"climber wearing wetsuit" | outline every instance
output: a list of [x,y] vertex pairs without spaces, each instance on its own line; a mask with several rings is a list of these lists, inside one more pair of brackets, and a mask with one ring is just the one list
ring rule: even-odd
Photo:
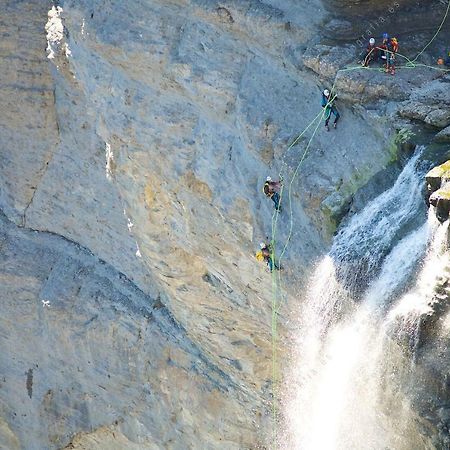
[[399,49],[399,45],[397,40],[395,37],[391,38],[389,37],[388,33],[383,33],[383,42],[380,48],[383,53],[382,58],[385,63],[385,69],[386,73],[395,74],[395,60],[396,54]]

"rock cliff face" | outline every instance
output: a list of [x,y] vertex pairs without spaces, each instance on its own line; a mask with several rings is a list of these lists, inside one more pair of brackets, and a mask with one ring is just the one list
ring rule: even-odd
[[[329,14],[318,1],[237,1],[191,0],[89,1],[4,1],[0,15],[2,38],[0,45],[0,119],[1,297],[1,373],[0,446],[7,448],[254,448],[265,445],[271,384],[271,279],[252,256],[259,241],[270,235],[272,204],[260,194],[264,178],[281,172],[292,184],[292,216],[287,206],[281,218],[280,243],[289,237],[281,327],[313,260],[326,248],[341,218],[358,208],[388,182],[398,156],[397,127],[391,94],[396,84],[390,79],[387,94],[380,93],[381,78],[361,79],[355,74],[337,80],[341,99],[353,101],[340,105],[343,118],[338,131],[326,134],[321,124],[297,178],[292,178],[312,131],[287,152],[288,145],[320,111],[320,93],[325,84],[330,85],[337,68],[316,75],[314,59],[325,47],[316,36]],[[416,102],[428,103],[419,119],[442,128],[449,124],[441,103],[431,104],[418,91],[443,87],[443,81],[425,72],[419,78],[399,78],[408,90],[398,89],[398,98],[405,101],[402,116],[411,118],[406,108],[417,110]],[[355,91],[374,103],[386,94],[389,99],[367,110],[353,102]]]
[[[123,274],[76,244],[54,235],[18,229],[2,216],[1,221],[2,272],[0,293],[2,300],[2,353],[0,359],[2,370],[2,409],[0,448],[11,449],[34,448],[126,448],[215,448],[230,444],[250,448],[258,442],[250,415],[236,417],[229,412],[244,408],[250,411],[257,405],[225,374],[212,365],[187,335],[160,300],[142,292]],[[207,436],[198,431],[199,426],[209,429]]]

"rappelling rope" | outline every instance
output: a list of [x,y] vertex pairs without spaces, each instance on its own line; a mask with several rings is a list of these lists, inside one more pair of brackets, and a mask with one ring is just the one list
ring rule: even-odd
[[[272,236],[271,243],[272,275],[272,315],[271,319],[272,343],[272,409],[273,431],[273,442],[277,442],[277,429],[276,425],[278,418],[278,403],[277,405],[278,377],[277,350],[278,336],[278,317],[280,305],[280,301],[279,297],[281,285],[281,279],[280,270],[275,270],[276,259],[275,261],[276,231],[280,211],[276,209],[272,217]],[[287,150],[291,149],[296,144],[309,128],[313,126],[316,121],[317,124],[299,163],[297,166],[295,173],[296,174],[309,149],[311,143],[325,114],[325,109],[315,117],[305,129],[290,145]],[[289,187],[289,199],[291,199],[291,191],[292,183],[296,177],[292,177]],[[293,211],[291,206],[291,224],[290,233],[291,235],[293,224]],[[284,186],[283,184],[280,191],[280,205],[283,197]],[[278,257],[278,266],[281,268],[281,263],[282,257]]]
[[436,38],[442,29],[445,22],[446,22],[450,9],[450,0],[448,2],[446,11],[442,21],[441,22],[436,32],[432,38],[428,43],[417,55],[412,61],[413,64],[416,60],[417,60],[419,56],[423,54],[424,52],[431,44]]
[[[272,371],[272,395],[273,443],[275,449],[277,444],[278,400],[278,373],[277,354],[278,332],[278,317],[281,305],[281,287],[282,279],[280,270],[275,270],[276,231],[280,212],[277,208],[272,216],[271,256],[273,265],[272,270]],[[290,223],[289,232],[282,250],[278,259],[278,264],[281,269],[281,263],[292,236],[293,226],[292,189],[293,184],[297,176],[301,166],[307,155],[311,144],[326,113],[327,107],[331,106],[337,95],[333,94],[337,79],[337,75],[341,72],[345,72],[357,70],[375,70],[379,71],[381,69],[357,66],[337,70],[333,85],[330,91],[330,99],[327,104],[323,109],[294,140],[287,148],[283,158],[282,167],[279,174],[281,180],[283,167],[287,165],[284,160],[288,151],[294,147],[308,130],[317,122],[316,126],[298,163],[289,183],[288,193],[290,213]],[[421,67],[429,68],[443,72],[450,72],[450,69],[444,69],[420,63],[416,64],[417,60],[437,37],[448,17],[450,9],[450,0],[449,0],[444,17],[436,32],[432,38],[422,50],[421,50],[412,61],[406,56],[396,52],[397,56],[406,59],[406,65],[397,67],[398,68],[413,69]],[[280,190],[280,200],[279,204],[281,205],[284,191],[284,183]],[[393,53],[388,50],[387,53]]]
[[[272,226],[271,255],[273,267],[272,270],[272,320],[271,324],[272,334],[272,400],[273,442],[277,443],[277,429],[276,425],[278,420],[278,404],[277,400],[278,396],[278,373],[277,354],[278,332],[278,315],[280,310],[281,274],[281,270],[275,270],[275,262],[276,232],[278,220],[280,212],[277,208],[272,216]],[[283,250],[278,259],[279,268],[281,269],[282,258],[290,240],[293,228],[293,211],[291,198],[292,186],[302,163],[306,157],[311,144],[326,113],[326,107],[332,104],[336,97],[333,93],[334,85],[330,93],[330,99],[327,104],[323,109],[310,123],[305,129],[290,145],[286,150],[290,150],[296,144],[309,128],[310,128],[317,122],[315,128],[299,161],[289,184],[288,194],[290,209],[290,225],[289,234],[285,244]],[[280,205],[283,197],[284,185],[282,185],[280,192]]]

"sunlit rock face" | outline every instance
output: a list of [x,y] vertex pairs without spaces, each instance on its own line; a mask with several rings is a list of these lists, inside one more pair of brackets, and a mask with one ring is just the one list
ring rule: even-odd
[[427,199],[429,203],[435,207],[436,215],[441,222],[445,222],[449,218],[450,206],[450,161],[448,161],[443,164],[434,168],[426,175],[427,191]]
[[[5,449],[42,448],[89,448],[118,448],[219,448],[223,445],[251,448],[259,440],[250,414],[236,415],[240,409],[251,411],[257,405],[225,374],[212,365],[176,322],[160,300],[142,292],[124,275],[76,244],[57,236],[25,230],[19,230],[2,216],[0,240],[2,246],[0,284],[3,311],[1,319],[2,415],[0,422],[0,447]],[[200,427],[209,430],[206,435]]]
[[273,204],[261,194],[264,178],[282,173],[287,185],[302,159],[301,170],[290,186],[292,209],[287,202],[279,221],[278,243],[289,243],[285,255],[281,336],[313,260],[327,248],[342,217],[357,209],[390,181],[396,154],[394,125],[383,109],[367,111],[350,106],[348,84],[342,83],[341,120],[337,129],[327,133],[320,119],[294,148],[286,149],[321,111],[321,91],[332,82],[304,64],[330,17],[320,1],[136,1],[63,1],[59,2],[5,1],[0,13],[2,36],[0,44],[0,207],[2,211],[0,251],[1,302],[5,309],[1,324],[3,378],[1,384],[0,447],[13,448],[251,448],[267,444],[271,382],[271,321],[272,279],[253,255],[260,241],[271,235]]

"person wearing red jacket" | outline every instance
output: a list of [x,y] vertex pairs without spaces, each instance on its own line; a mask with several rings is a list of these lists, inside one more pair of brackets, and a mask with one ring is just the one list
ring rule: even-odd
[[381,57],[384,62],[385,71],[390,74],[395,75],[395,62],[396,54],[398,51],[399,47],[397,39],[394,37],[391,39],[387,33],[383,33],[383,42],[379,49],[383,52]]
[[378,58],[378,48],[375,44],[375,39],[371,38],[367,47],[363,55],[362,67],[368,67],[372,61],[376,61]]

